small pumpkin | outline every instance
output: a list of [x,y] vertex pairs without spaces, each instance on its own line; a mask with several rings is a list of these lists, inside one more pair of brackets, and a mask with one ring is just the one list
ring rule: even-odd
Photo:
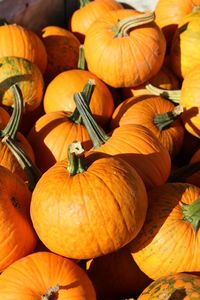
[[196,275],[189,274],[183,273],[179,273],[170,275],[166,276],[163,276],[158,279],[154,281],[147,287],[144,290],[137,299],[139,300],[158,299],[164,300],[169,299],[194,299],[198,300],[200,297],[200,277]]
[[80,3],[80,7],[74,11],[69,21],[69,27],[70,31],[74,33],[83,44],[85,36],[85,35],[87,31],[94,21],[108,12],[108,11],[113,10],[122,9],[123,7],[121,4],[114,0],[97,0],[93,1],[89,0],[80,0],[79,3]]
[[5,23],[0,26],[0,58],[4,57],[13,56],[23,58],[28,60],[37,65],[40,70],[42,74],[44,73],[47,65],[47,53],[44,45],[42,41],[36,33],[29,29],[25,27],[18,24],[9,24]]
[[30,210],[31,193],[29,191],[24,181],[18,176],[14,174],[9,170],[1,165],[0,167],[0,187],[1,191],[0,212],[0,229],[1,233],[0,238],[0,272],[7,268],[10,264],[19,259],[32,252],[33,252],[37,242],[37,237],[35,232],[31,223],[29,210]]
[[154,21],[154,13],[142,13],[132,9],[120,9],[118,10],[109,12],[95,21],[91,27],[87,31],[84,43],[85,55],[86,60],[89,71],[93,73],[107,84],[115,88],[124,87],[135,87],[142,84],[154,76],[160,69],[164,61],[166,46],[166,42],[163,34],[161,30]]
[[33,191],[30,211],[33,225],[40,239],[49,250],[63,256],[76,259],[87,259],[96,257],[110,253],[117,250],[126,244],[138,234],[144,222],[147,208],[147,196],[145,187],[143,181],[133,167],[121,159],[103,156],[97,159],[85,160],[83,149],[79,142],[75,142],[70,145],[68,159],[56,163],[43,174],[37,183]]
[[148,193],[149,203],[147,215],[144,226],[138,235],[129,245],[133,257],[139,267],[146,275],[155,280],[162,276],[165,276],[181,272],[199,272],[200,260],[200,253],[199,242],[200,230],[199,226],[200,216],[200,189],[197,187],[188,183],[167,183],[162,186],[151,189]]
[[10,299],[21,300],[30,300],[37,299],[46,300],[55,299],[62,300],[66,299],[83,300],[96,300],[95,290],[90,280],[85,272],[74,262],[68,259],[52,253],[44,251],[45,252],[39,252],[28,255],[20,259],[8,267],[0,276],[0,297],[6,300]]

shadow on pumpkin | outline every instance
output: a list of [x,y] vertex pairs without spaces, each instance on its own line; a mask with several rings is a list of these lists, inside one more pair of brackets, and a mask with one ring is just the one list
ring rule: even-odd
[[[183,123],[187,125],[187,127],[191,127],[190,128],[194,133],[196,135],[200,137],[200,128],[199,128],[192,122],[192,118],[195,117],[196,117],[200,114],[199,109],[199,107],[198,107],[194,106],[196,107],[192,107],[189,109],[184,109],[184,111],[181,116],[181,117],[183,121]],[[200,116],[199,117],[200,119]]]

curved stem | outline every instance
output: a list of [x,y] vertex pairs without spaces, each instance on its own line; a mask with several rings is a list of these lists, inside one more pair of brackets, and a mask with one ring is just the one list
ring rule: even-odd
[[173,102],[174,103],[179,104],[180,102],[181,94],[181,90],[169,90],[163,89],[156,87],[151,84],[147,84],[146,83],[145,88],[154,95],[161,96]]
[[134,16],[131,16],[121,20],[114,26],[112,30],[115,34],[114,37],[118,38],[123,37],[128,35],[129,30],[141,25],[147,24],[155,20],[155,13],[153,12],[148,12],[146,13],[142,13],[138,15]]
[[[89,106],[91,98],[93,94],[96,84],[95,80],[90,78],[84,87],[82,92],[85,96],[85,99]],[[77,124],[81,124],[82,122],[82,117],[81,117],[79,112],[77,108],[78,107],[76,107],[73,113],[68,116],[68,119]]]
[[159,114],[155,116],[153,121],[154,123],[159,129],[161,131],[169,127],[170,124],[179,118],[183,111],[183,107],[180,105],[178,105],[171,111],[161,114]]
[[47,289],[47,292],[43,295],[41,296],[41,300],[55,300],[59,297],[54,297],[57,292],[58,294],[59,288],[60,288],[58,284],[54,286]]
[[183,219],[185,221],[187,221],[192,225],[195,232],[196,233],[198,229],[200,220],[200,197],[193,202],[194,203],[188,204],[182,204]]
[[14,101],[14,108],[12,112],[12,114],[6,127],[2,130],[0,130],[0,136],[1,138],[7,135],[8,135],[13,139],[15,139],[16,134],[19,128],[20,123],[22,118],[23,112],[23,99],[21,90],[16,84],[12,86],[11,87],[13,93]]
[[21,167],[24,171],[26,175],[28,182],[28,186],[30,191],[34,191],[33,190],[37,182],[41,176],[41,173],[39,169],[35,166],[21,147],[8,135],[7,135],[2,139],[2,143],[5,143],[10,150],[13,154],[17,160]]
[[85,6],[91,2],[91,0],[80,0],[80,8],[84,7]]
[[80,45],[79,48],[79,56],[77,68],[80,70],[84,70],[86,69],[85,66],[86,63],[85,60],[84,45]]
[[85,100],[85,95],[79,92],[74,94],[74,100],[81,116],[84,124],[87,129],[88,132],[93,143],[93,146],[95,149],[99,147],[106,142],[109,138],[104,132],[98,125],[94,118],[90,109],[88,105]]
[[85,172],[87,169],[86,163],[85,161],[84,150],[81,144],[81,142],[77,141],[75,141],[71,143],[68,148],[68,164],[67,169],[69,172],[70,176],[76,175],[76,174]]

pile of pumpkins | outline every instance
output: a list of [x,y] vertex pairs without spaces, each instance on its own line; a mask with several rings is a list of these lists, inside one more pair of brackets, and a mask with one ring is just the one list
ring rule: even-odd
[[82,0],[78,9],[74,11],[65,27],[60,27],[50,24],[37,32],[16,24],[10,24],[3,20],[0,29],[0,130],[1,134],[0,153],[0,297],[5,300],[66,299],[80,300],[175,299],[200,299],[200,99],[200,1],[158,0],[155,12],[141,12],[113,0]]

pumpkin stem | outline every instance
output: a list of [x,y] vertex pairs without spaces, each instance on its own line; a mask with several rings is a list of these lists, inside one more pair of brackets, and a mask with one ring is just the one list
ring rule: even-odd
[[58,294],[59,288],[60,288],[58,284],[52,287],[48,288],[45,294],[41,296],[41,300],[54,300],[58,298],[56,296],[56,298],[54,297],[57,292]]
[[[84,100],[85,99],[87,102],[89,106],[90,102],[93,92],[95,88],[96,84],[94,79],[89,79],[85,86],[84,87],[82,92],[85,96]],[[68,119],[77,124],[81,124],[82,122],[82,117],[81,117],[79,112],[77,108],[75,108],[74,112],[68,116]]]
[[91,0],[80,0],[80,8],[82,8],[91,2]]
[[145,12],[147,13],[142,13],[138,15],[134,16],[131,16],[124,19],[118,21],[118,23],[114,26],[112,30],[115,34],[114,36],[115,38],[119,38],[127,36],[128,36],[129,29],[130,30],[138,26],[146,24],[151,22],[155,20],[155,13],[153,12]]
[[12,139],[9,135],[7,135],[2,139],[2,143],[5,143],[10,150],[13,154],[17,160],[24,171],[26,175],[28,182],[28,186],[30,191],[34,191],[33,190],[37,182],[41,176],[41,172],[40,171],[32,162],[22,148],[18,145],[17,145],[16,141]]
[[183,219],[185,221],[187,221],[192,225],[195,232],[196,233],[198,229],[200,220],[200,197],[193,202],[194,203],[188,204],[183,203],[182,205]]
[[7,25],[10,23],[4,18],[0,18],[0,26]]
[[84,150],[81,144],[81,142],[77,141],[75,141],[71,143],[68,148],[68,164],[67,169],[69,172],[70,176],[76,175],[76,174],[85,172],[87,169],[86,163],[85,161]]
[[2,130],[0,130],[0,136],[1,138],[7,135],[8,135],[13,139],[15,139],[16,134],[19,128],[20,123],[22,118],[23,110],[23,100],[22,93],[19,87],[15,84],[16,85],[11,86],[12,92],[13,90],[14,102],[14,108],[12,112],[12,114],[6,127]]
[[184,166],[172,172],[167,181],[170,182],[185,182],[187,179],[189,177],[195,173],[200,170],[200,161],[198,161]]
[[80,70],[85,70],[85,63],[86,65],[85,58],[84,45],[80,45],[79,48],[79,56],[77,68]]
[[156,87],[151,84],[147,84],[146,83],[145,88],[154,95],[160,96],[171,101],[172,102],[178,104],[180,103],[181,94],[181,90],[169,90],[163,89]]
[[108,140],[110,138],[104,132],[98,125],[92,114],[92,113],[88,105],[85,100],[85,96],[83,93],[79,92],[74,94],[74,100],[82,118],[84,124],[88,132],[93,143],[93,146],[95,149],[98,148]]
[[154,123],[159,129],[161,131],[165,129],[173,122],[177,119],[178,119],[180,115],[181,115],[183,111],[183,107],[180,105],[176,106],[175,106],[173,110],[162,114],[159,114],[155,116],[153,121]]
[[192,7],[192,13],[200,12],[200,6],[198,5],[196,5]]

